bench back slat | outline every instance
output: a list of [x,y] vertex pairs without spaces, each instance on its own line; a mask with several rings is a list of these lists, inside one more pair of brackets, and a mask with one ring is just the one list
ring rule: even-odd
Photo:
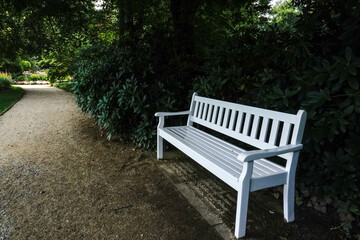
[[300,110],[296,115],[253,107],[199,96],[194,94],[191,106],[188,124],[196,123],[209,128],[258,148],[262,149],[301,143],[304,127],[306,115],[305,111]]

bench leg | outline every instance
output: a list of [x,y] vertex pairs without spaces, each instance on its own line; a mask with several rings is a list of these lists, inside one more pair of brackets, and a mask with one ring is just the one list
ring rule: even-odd
[[163,159],[163,138],[158,135],[157,136],[157,159]]
[[283,206],[284,218],[285,218],[287,222],[291,222],[295,220],[295,215],[294,211],[295,203],[295,185],[296,167],[299,155],[299,152],[296,152],[294,155],[292,160],[287,162],[286,168],[288,172],[287,182],[288,183],[284,185],[283,192]]
[[247,212],[248,208],[249,190],[249,184],[243,183],[240,186],[238,193],[237,202],[236,215],[235,230],[235,234],[236,238],[239,238],[245,236],[246,230]]
[[283,192],[283,205],[284,217],[288,223],[294,221],[295,217],[294,211],[295,193],[295,180],[289,179],[290,180],[289,183],[284,185]]

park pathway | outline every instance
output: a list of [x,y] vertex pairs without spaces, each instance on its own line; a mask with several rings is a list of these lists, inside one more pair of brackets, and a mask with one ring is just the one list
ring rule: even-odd
[[25,96],[0,118],[0,239],[175,239],[219,239],[214,231],[189,204],[152,162],[155,156],[153,153],[135,149],[130,145],[107,141],[100,133],[94,122],[76,106],[74,95],[67,92],[47,86],[25,86]]

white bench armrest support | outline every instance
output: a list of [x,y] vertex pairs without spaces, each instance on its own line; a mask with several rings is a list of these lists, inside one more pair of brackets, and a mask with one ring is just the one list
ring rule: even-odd
[[155,113],[156,118],[157,117],[170,116],[186,115],[188,115],[190,113],[189,109],[188,111],[172,112],[159,112]]
[[159,117],[159,120],[158,129],[161,128],[163,128],[165,123],[165,117],[168,116],[174,116],[185,115],[189,115],[190,113],[190,112],[188,109],[187,111],[173,112],[159,112],[155,113],[155,117]]
[[239,154],[237,159],[243,162],[247,162],[257,160],[263,158],[271,157],[287,153],[294,152],[301,150],[304,146],[301,144],[298,144],[294,145],[288,145],[276,148],[270,149],[259,150],[247,151]]

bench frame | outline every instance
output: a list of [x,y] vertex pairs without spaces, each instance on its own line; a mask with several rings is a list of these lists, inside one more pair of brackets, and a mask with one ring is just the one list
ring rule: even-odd
[[[249,193],[253,191],[275,186],[283,185],[283,207],[284,217],[287,222],[292,222],[295,218],[294,211],[295,203],[295,176],[299,153],[303,146],[301,143],[303,135],[306,119],[306,112],[301,110],[295,115],[258,108],[207,98],[201,97],[194,93],[191,102],[190,110],[179,112],[158,112],[154,115],[159,118],[159,123],[157,129],[157,159],[163,159],[163,140],[166,140],[232,187],[238,192],[236,212],[235,235],[237,238],[245,236]],[[165,117],[179,116],[180,115],[188,115],[187,127],[193,127],[193,122],[236,139],[237,140],[253,146],[260,149],[249,151],[242,150],[238,155],[237,159],[242,166],[241,173],[236,181],[230,182],[224,174],[213,165],[209,165],[206,158],[196,151],[196,149],[186,145],[177,137],[168,133],[165,124]],[[286,164],[283,168],[285,172],[286,180],[280,181],[270,177],[257,179],[253,177],[254,162],[258,160],[274,156],[278,156],[286,160]]]

